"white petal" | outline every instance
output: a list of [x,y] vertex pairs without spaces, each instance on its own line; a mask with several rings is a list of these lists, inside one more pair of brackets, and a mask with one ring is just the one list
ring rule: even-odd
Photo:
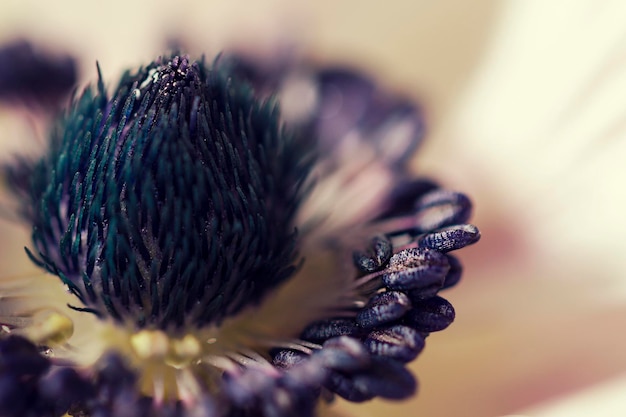
[[626,201],[626,61],[626,3],[618,1],[561,1],[510,1],[493,36],[494,42],[478,75],[459,106],[452,122],[453,144],[448,144],[454,157],[477,177],[485,178],[502,205],[520,219],[526,219],[529,236],[538,256],[557,257],[559,263],[576,259],[583,262],[597,262],[612,273],[626,298],[626,280],[620,279],[623,265]]
[[624,393],[626,390],[626,374],[619,377],[580,392],[560,398],[540,406],[531,408],[520,413],[520,416],[547,417],[586,417],[591,416],[614,417],[623,417],[626,413],[626,405],[624,401]]

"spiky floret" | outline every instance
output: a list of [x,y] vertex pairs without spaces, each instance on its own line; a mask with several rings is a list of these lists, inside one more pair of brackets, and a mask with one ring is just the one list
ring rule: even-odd
[[47,157],[35,163],[24,162],[13,173],[13,183],[24,195],[23,215],[33,226],[34,251],[28,251],[34,261],[61,279],[84,305],[76,308],[143,327],[167,329],[214,324],[250,305],[257,304],[268,290],[277,286],[295,271],[297,260],[296,235],[293,219],[304,192],[304,185],[313,158],[310,145],[284,131],[279,124],[278,112],[272,102],[259,103],[246,83],[232,83],[227,74],[177,55],[159,60],[134,73],[126,73],[110,98],[101,81],[78,97],[53,133]]

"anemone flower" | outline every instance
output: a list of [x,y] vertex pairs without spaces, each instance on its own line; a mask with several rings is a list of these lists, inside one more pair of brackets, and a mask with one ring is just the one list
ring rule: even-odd
[[[0,34],[4,39],[23,32],[48,46],[69,46],[80,59],[78,67],[93,82],[95,60],[100,60],[109,89],[123,68],[149,61],[162,51],[161,36],[175,34],[190,42],[195,57],[206,51],[208,58],[235,43],[252,47],[261,58],[278,37],[300,43],[320,61],[350,62],[376,76],[376,83],[419,97],[429,133],[410,168],[429,174],[455,189],[467,190],[476,203],[475,220],[485,235],[480,244],[459,253],[465,267],[464,282],[445,295],[454,305],[458,314],[453,327],[429,337],[427,349],[409,366],[420,378],[419,394],[401,402],[372,401],[366,405],[337,400],[331,412],[358,416],[403,415],[491,417],[511,414],[536,417],[592,415],[623,416],[623,375],[626,368],[626,340],[619,331],[624,325],[623,246],[624,170],[623,110],[626,106],[623,77],[624,6],[622,1],[570,0],[537,1],[453,0],[442,2],[370,2],[322,0],[308,3],[277,0],[250,2],[224,2],[110,1],[106,7],[73,0],[44,3],[28,0],[2,3]],[[29,141],[33,124],[38,137],[49,136],[41,115],[18,118],[13,104],[0,112],[3,154],[9,146],[40,153],[41,141]],[[21,249],[28,239],[16,221],[2,222],[2,277],[33,271]]]
[[[25,250],[31,261],[45,272],[39,276],[4,278],[1,283],[0,383],[5,391],[0,403],[0,415],[72,415],[91,416],[146,415],[267,416],[314,415],[320,397],[360,402],[377,397],[400,399],[414,395],[417,383],[405,366],[421,352],[429,333],[445,329],[454,319],[454,307],[437,293],[459,282],[462,265],[450,252],[478,241],[478,228],[467,223],[472,205],[464,194],[440,189],[432,180],[412,178],[405,164],[424,134],[421,113],[410,100],[385,92],[367,77],[347,68],[320,67],[286,59],[277,69],[232,53],[209,63],[173,53],[125,74],[109,93],[102,78],[74,98],[50,131],[47,148],[41,157],[21,156],[4,168],[7,187],[18,198],[19,215],[32,231],[32,243]],[[31,56],[12,46],[3,53],[14,69],[37,67]]]

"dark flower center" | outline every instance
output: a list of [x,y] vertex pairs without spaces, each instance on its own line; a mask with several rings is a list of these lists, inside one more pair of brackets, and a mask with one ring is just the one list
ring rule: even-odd
[[33,225],[33,239],[37,253],[30,255],[39,265],[59,276],[85,306],[76,308],[142,327],[177,328],[184,325],[202,326],[218,322],[260,299],[295,271],[297,260],[296,233],[292,222],[302,196],[313,158],[309,144],[282,130],[276,105],[256,101],[250,88],[231,79],[222,69],[206,69],[203,64],[177,56],[153,63],[134,74],[125,74],[111,99],[100,81],[97,89],[86,89],[53,133],[50,150],[44,158],[34,163],[25,162],[10,171],[15,189],[25,194],[24,214]]

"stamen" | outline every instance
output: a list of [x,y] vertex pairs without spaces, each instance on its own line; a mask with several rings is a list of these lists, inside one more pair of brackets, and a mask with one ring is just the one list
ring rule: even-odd
[[414,307],[406,316],[406,322],[416,329],[423,332],[431,332],[440,331],[448,327],[454,321],[455,315],[455,311],[452,305],[446,300],[438,296],[417,302]]
[[197,379],[189,368],[183,368],[178,372],[176,374],[176,384],[178,388],[178,396],[185,405],[190,408],[202,397],[202,389],[198,383]]
[[357,279],[353,282],[351,286],[353,290],[358,290],[362,293],[370,293],[382,287],[382,276],[386,274],[386,270],[380,270],[373,273],[369,274]]
[[398,291],[387,291],[376,295],[371,299],[367,306],[357,313],[356,320],[358,325],[366,329],[374,328],[401,318],[405,313],[411,309],[411,301],[407,295]]
[[416,248],[403,250],[392,257],[387,268],[382,276],[382,280],[388,288],[398,290],[408,290],[433,285],[439,284],[438,288],[440,288],[449,269],[446,256],[439,252],[426,248]]
[[357,324],[354,318],[336,318],[315,322],[309,325],[302,333],[301,337],[304,339],[319,343],[334,337],[343,336],[359,336],[364,332]]
[[228,372],[234,372],[238,369],[238,365],[230,359],[226,357],[218,355],[207,355],[202,358],[202,362],[206,363],[218,369]]
[[371,364],[371,356],[361,341],[352,337],[340,336],[326,341],[321,352],[323,364],[327,367],[334,370],[344,372],[353,372],[365,369]]
[[387,358],[375,357],[372,357],[372,365],[365,371],[347,375],[337,372],[332,373],[328,383],[328,388],[350,401],[357,402],[362,402],[373,398],[379,396],[383,398],[396,399],[406,398],[413,394],[417,388],[417,384],[414,378],[406,369],[402,363]]
[[356,251],[353,255],[353,261],[356,267],[363,272],[373,272],[378,270],[389,261],[393,253],[393,248],[389,239],[384,236],[377,236],[372,239],[369,249],[367,253]]
[[52,346],[63,345],[70,339],[74,332],[74,322],[67,316],[58,312],[42,312],[34,315],[32,319],[32,323],[24,330],[30,340],[41,345]]
[[151,378],[152,382],[152,390],[148,391],[153,393],[153,399],[154,403],[158,406],[164,402],[165,398],[165,382],[163,377],[156,369]]
[[443,252],[447,252],[461,248],[476,242],[480,237],[480,233],[475,225],[464,224],[462,225],[452,226],[427,234],[419,239],[419,244],[421,247],[425,247],[437,250]]
[[302,352],[306,354],[310,354],[322,347],[320,345],[306,340],[300,340],[300,339],[288,341],[275,340],[271,340],[267,339],[266,342],[266,346],[274,348],[282,348],[294,350]]
[[141,360],[164,360],[170,349],[170,342],[168,337],[163,331],[143,330],[130,336],[130,343],[135,353]]
[[169,354],[166,359],[166,363],[178,369],[182,369],[200,356],[202,348],[197,338],[191,334],[187,334],[181,339],[175,339],[171,341],[170,346],[171,348]]
[[373,353],[380,356],[390,358],[404,362],[408,362],[414,359],[421,351],[425,345],[424,337],[417,330],[412,327],[400,325],[396,325],[391,327],[371,332],[364,342],[365,346]]

